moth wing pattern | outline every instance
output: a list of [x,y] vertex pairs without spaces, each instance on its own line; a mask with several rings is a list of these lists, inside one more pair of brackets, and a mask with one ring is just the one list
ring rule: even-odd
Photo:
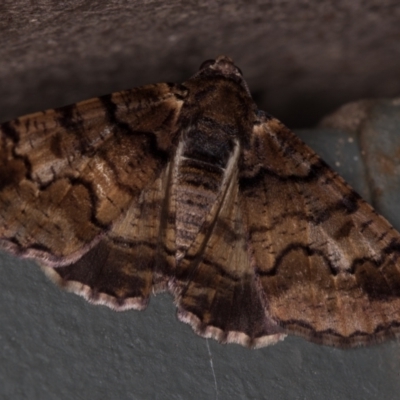
[[278,325],[266,315],[263,295],[254,269],[251,269],[247,239],[240,201],[237,160],[234,160],[221,191],[220,196],[211,210],[203,229],[199,234],[176,270],[171,288],[176,297],[178,319],[190,324],[197,334],[207,338],[213,338],[222,343],[236,343],[255,348],[275,343],[286,336]]
[[42,268],[48,277],[67,290],[82,296],[92,303],[106,305],[116,310],[136,309],[141,310],[147,307],[151,293],[165,290],[169,274],[168,255],[165,251],[166,238],[159,235],[165,228],[167,214],[165,210],[168,197],[169,169],[168,165],[150,186],[145,189],[136,201],[132,201],[126,211],[89,251],[73,263],[55,268],[42,263]]
[[102,236],[129,210],[132,203],[137,203],[145,188],[154,182],[166,167],[169,157],[175,146],[174,128],[185,94],[180,85],[156,84],[92,99],[62,108],[29,115],[2,125],[0,140],[0,229],[1,247],[19,256],[32,257],[48,266],[56,267],[77,261],[98,242]]
[[337,346],[354,346],[378,341],[398,335],[400,316],[400,272],[399,268],[400,236],[388,222],[354,192],[349,185],[296,136],[277,120],[262,113],[260,123],[255,125],[250,147],[244,154],[245,161],[240,177],[241,199],[251,250],[252,268],[256,270],[262,286],[268,313],[272,319],[288,333],[297,334],[315,342]]
[[296,334],[318,343],[344,347],[371,343],[399,335],[400,326],[400,235],[294,134],[277,120],[256,108],[241,72],[228,57],[221,56],[201,66],[200,71],[182,85],[156,84],[93,99],[70,106],[31,115],[3,124],[0,129],[0,247],[18,256],[36,258],[49,277],[65,288],[83,296],[92,303],[104,304],[117,310],[146,308],[151,293],[167,290],[174,295],[179,319],[190,324],[199,335],[226,343],[234,342],[251,347],[259,347],[275,343],[289,334]]

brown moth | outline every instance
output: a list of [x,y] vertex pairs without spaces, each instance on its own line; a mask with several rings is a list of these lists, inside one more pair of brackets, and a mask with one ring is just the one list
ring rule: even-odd
[[104,304],[117,310],[146,308],[151,293],[169,291],[174,296],[179,319],[190,324],[199,335],[253,347],[276,343],[288,334],[296,334],[318,343],[337,346],[355,346],[398,336],[400,329],[400,235],[312,151],[280,122],[257,108],[240,71],[227,56],[204,62],[198,73],[182,84],[156,84],[88,100],[66,107],[25,116],[0,126],[0,246],[17,256],[35,259],[55,282],[95,303]]

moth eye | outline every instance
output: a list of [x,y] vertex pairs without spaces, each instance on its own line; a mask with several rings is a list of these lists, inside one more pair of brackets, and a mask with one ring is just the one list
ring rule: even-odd
[[204,61],[200,66],[199,70],[201,70],[209,67],[215,63],[215,60],[211,59]]

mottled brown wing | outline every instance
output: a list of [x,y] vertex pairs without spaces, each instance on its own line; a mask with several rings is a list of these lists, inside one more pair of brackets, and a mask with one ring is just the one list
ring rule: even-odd
[[340,346],[354,346],[384,339],[399,334],[400,308],[400,236],[384,218],[380,216],[364,201],[308,147],[277,120],[265,116],[254,128],[250,146],[244,150],[240,174],[240,200],[248,235],[252,268],[258,276],[262,285],[267,312],[287,333],[297,334],[316,342]]
[[[171,164],[169,163],[159,176],[150,186],[145,188],[137,200],[131,202],[127,210],[90,250],[74,263],[56,268],[43,266],[44,270],[49,277],[61,286],[84,297],[89,301],[96,304],[103,304],[117,310],[122,310],[132,308],[141,310],[147,306],[151,293],[165,289],[172,268],[174,249],[167,251],[167,245],[174,239],[173,230],[168,229],[168,217],[170,209],[170,198],[169,189],[171,181]],[[172,238],[166,238],[168,232]]]
[[237,343],[250,347],[259,347],[275,343],[286,336],[273,320],[268,317],[265,306],[265,302],[260,283],[251,264],[246,231],[243,222],[243,214],[240,203],[238,181],[237,157],[233,156],[232,166],[228,166],[225,182],[215,203],[199,234],[183,260],[176,266],[175,279],[170,282],[172,291],[176,296],[176,303],[178,307],[178,318],[192,326],[196,333],[204,337],[213,338],[222,343]]
[[[30,115],[1,125],[0,142],[0,246],[16,254],[35,258],[43,264],[53,267],[65,265],[80,259],[82,255],[92,249],[80,263],[86,262],[96,250],[103,257],[104,246],[95,246],[102,240],[115,246],[113,239],[116,230],[120,232],[124,215],[136,212],[135,205],[146,192],[165,169],[176,145],[176,121],[186,93],[179,85],[157,84],[89,100],[71,106]],[[112,256],[112,260],[107,267],[112,269],[116,257]],[[130,246],[123,244],[124,249]],[[151,235],[147,229],[146,235]]]

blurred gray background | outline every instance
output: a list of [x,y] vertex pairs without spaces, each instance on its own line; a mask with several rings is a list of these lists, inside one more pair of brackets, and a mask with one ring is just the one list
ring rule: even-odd
[[368,97],[396,96],[400,91],[400,6],[396,0],[266,1],[243,0],[197,1],[69,0],[65,1],[35,0],[1,0],[0,5],[0,68],[1,98],[0,119],[6,120],[25,113],[58,106],[95,96],[148,83],[185,80],[196,71],[202,61],[223,54],[231,56],[241,68],[260,107],[279,117],[292,127],[302,127],[314,125],[321,116],[347,101]]
[[[223,54],[231,56],[241,68],[259,107],[275,115],[292,128],[312,127],[323,116],[348,101],[369,97],[391,97],[400,95],[400,3],[393,1],[203,1],[95,1],[3,0],[0,4],[0,122],[31,112],[60,106],[95,96],[148,83],[185,80],[195,72],[202,61]],[[197,337],[188,326],[177,321],[169,295],[156,296],[146,311],[116,313],[104,307],[90,305],[77,296],[63,292],[47,280],[35,263],[0,254],[0,399],[258,399],[356,399],[399,398],[400,348],[396,341],[373,347],[345,351],[315,345],[293,336],[275,346],[258,350],[249,350],[235,345],[223,346]],[[379,132],[360,141],[358,133],[325,129],[302,132],[302,136],[368,198],[376,205],[371,178],[371,168],[361,156],[367,142],[379,139]],[[388,149],[400,126],[398,112],[390,111],[395,105],[378,110],[379,115],[390,115],[382,127],[392,126]],[[400,215],[397,201],[387,201],[386,217]],[[397,166],[392,172],[397,180]]]

